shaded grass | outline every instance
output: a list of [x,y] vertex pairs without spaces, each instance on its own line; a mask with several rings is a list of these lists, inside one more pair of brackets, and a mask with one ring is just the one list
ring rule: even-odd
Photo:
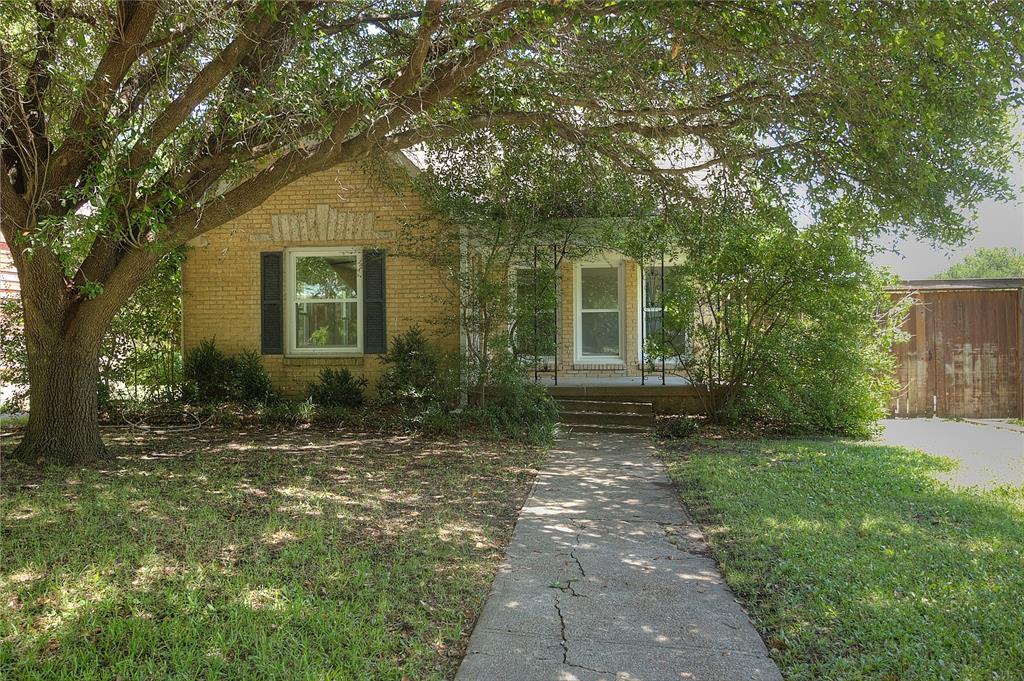
[[118,459],[102,467],[45,470],[42,475],[4,461],[0,513],[0,678],[241,678],[436,679],[452,677],[541,455],[537,449],[404,438],[362,440],[323,433],[239,433],[203,431],[193,436],[126,438],[112,444]]
[[677,449],[667,449],[662,453],[686,503],[703,527],[728,581],[754,619],[785,676],[790,679],[1020,679],[1024,673],[1024,489],[955,490],[931,477],[935,472],[952,468],[953,462],[900,448],[832,441],[703,441]]

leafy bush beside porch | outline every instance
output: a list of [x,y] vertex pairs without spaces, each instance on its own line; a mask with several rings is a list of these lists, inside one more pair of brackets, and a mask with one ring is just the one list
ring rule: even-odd
[[876,420],[883,416],[896,386],[892,349],[906,305],[893,301],[884,287],[891,281],[871,265],[866,251],[854,238],[827,221],[804,227],[797,226],[787,204],[755,193],[746,203],[725,193],[711,206],[697,213],[681,213],[668,239],[680,259],[667,275],[662,298],[665,334],[652,336],[648,352],[655,361],[664,357],[674,370],[699,388],[703,408],[714,422],[799,434],[824,433],[860,437],[870,434]]

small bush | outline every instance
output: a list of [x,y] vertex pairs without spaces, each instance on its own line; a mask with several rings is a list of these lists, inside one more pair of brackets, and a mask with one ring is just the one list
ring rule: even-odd
[[656,421],[656,431],[657,435],[667,438],[685,438],[690,437],[697,433],[699,425],[697,420],[685,415],[659,416]]
[[276,400],[276,392],[258,352],[250,350],[229,357],[219,350],[212,339],[204,339],[196,346],[185,353],[183,368],[184,385],[182,393],[184,401],[199,404],[215,404],[229,401],[246,402],[271,402]]
[[378,395],[381,402],[401,405],[405,407],[412,407],[444,398],[440,393],[438,381],[439,373],[439,360],[422,330],[414,327],[394,338],[388,351],[381,357],[387,367],[378,384]]
[[368,383],[366,378],[361,377],[357,378],[346,368],[337,369],[325,368],[321,370],[319,382],[308,384],[307,393],[312,403],[319,407],[331,407],[358,408],[364,404],[364,390]]
[[256,350],[248,350],[238,354],[233,358],[234,364],[232,378],[231,392],[234,399],[245,402],[271,402],[276,400],[276,392],[269,375],[264,366],[261,355]]
[[197,346],[186,351],[183,362],[183,376],[185,383],[183,389],[183,398],[188,402],[206,404],[228,401],[232,396],[232,381],[237,363],[218,349],[213,339],[204,339]]
[[467,416],[484,428],[491,430],[494,435],[538,443],[551,441],[558,418],[558,407],[544,385],[531,381],[522,366],[511,356],[494,358],[485,390],[486,399],[482,400],[478,398],[474,407],[467,412]]

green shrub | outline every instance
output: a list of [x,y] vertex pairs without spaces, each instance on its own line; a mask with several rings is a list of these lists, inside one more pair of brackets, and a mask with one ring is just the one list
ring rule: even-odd
[[325,368],[321,370],[319,382],[308,384],[307,393],[312,403],[319,407],[331,407],[358,408],[364,404],[364,390],[368,383],[366,378],[362,377],[357,378],[345,367],[338,369]]
[[664,326],[668,338],[686,338],[684,345],[649,343],[648,354],[653,360],[663,357],[675,360],[674,371],[700,387],[714,386],[697,393],[707,414],[715,423],[730,425],[758,423],[772,431],[867,436],[874,422],[883,416],[895,383],[890,349],[903,313],[886,292],[887,278],[875,271],[861,247],[828,221],[799,229],[785,206],[759,200],[747,208],[727,202],[703,217],[708,228],[688,231],[677,247],[686,256],[666,279]]
[[311,411],[311,421],[319,426],[327,426],[358,425],[359,418],[353,418],[353,411],[348,407],[342,406],[314,405]]
[[698,421],[686,415],[672,415],[670,416],[659,416],[656,421],[656,431],[657,435],[667,438],[685,438],[694,435],[698,430]]
[[234,364],[231,381],[231,392],[234,399],[244,402],[273,402],[276,398],[276,392],[269,375],[264,366],[261,355],[256,350],[248,350],[240,353],[233,358]]
[[254,350],[244,351],[234,356],[227,356],[217,348],[213,339],[204,339],[195,347],[185,352],[183,364],[183,383],[182,396],[184,401],[197,404],[213,404],[231,401],[242,402],[274,402],[278,397],[259,353]]
[[395,404],[410,408],[444,398],[439,383],[440,368],[438,356],[430,346],[428,339],[420,328],[414,327],[394,338],[388,352],[381,356],[386,368],[378,384],[378,395],[381,402]]
[[510,355],[498,355],[491,358],[488,381],[483,391],[472,397],[473,406],[465,413],[467,418],[497,436],[538,443],[551,441],[558,418],[557,405],[545,386],[530,379],[525,369]]
[[187,402],[206,404],[228,401],[232,396],[232,381],[237,363],[218,349],[213,339],[204,339],[196,346],[186,351],[183,362],[183,399]]

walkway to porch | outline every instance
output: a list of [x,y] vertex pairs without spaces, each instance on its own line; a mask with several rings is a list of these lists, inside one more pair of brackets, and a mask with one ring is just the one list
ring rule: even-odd
[[752,623],[736,601],[716,562],[710,557],[702,534],[688,517],[649,439],[635,436],[597,435],[565,439],[554,446],[523,508],[506,555],[469,642],[468,651],[457,674],[456,681],[614,681],[618,679],[742,679],[752,681],[782,681],[782,677]]

